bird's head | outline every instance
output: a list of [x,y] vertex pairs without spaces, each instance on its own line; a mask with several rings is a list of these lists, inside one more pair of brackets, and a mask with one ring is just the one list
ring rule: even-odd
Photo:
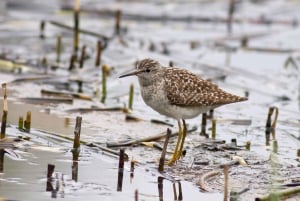
[[159,77],[160,70],[162,67],[160,63],[159,62],[152,59],[146,58],[148,59],[144,59],[138,62],[135,70],[126,74],[120,76],[119,78],[121,78],[134,75],[138,76],[139,80],[141,85],[146,85],[154,81],[155,81],[156,78]]

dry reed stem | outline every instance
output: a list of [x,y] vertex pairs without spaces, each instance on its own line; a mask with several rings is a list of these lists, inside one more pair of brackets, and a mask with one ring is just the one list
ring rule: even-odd
[[7,93],[7,84],[6,83],[2,84],[2,86],[4,99],[3,102],[3,112],[1,126],[1,134],[0,139],[5,138],[6,130],[7,117],[8,111]]

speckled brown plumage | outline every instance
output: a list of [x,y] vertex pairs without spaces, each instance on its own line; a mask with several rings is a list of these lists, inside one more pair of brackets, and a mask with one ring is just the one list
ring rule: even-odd
[[186,70],[177,68],[172,68],[168,67],[170,68],[165,68],[164,78],[165,82],[165,90],[167,94],[167,97],[171,104],[182,106],[218,106],[231,103],[243,101],[247,100],[246,98],[237,96],[226,92],[221,89],[216,85],[209,81],[202,79]]

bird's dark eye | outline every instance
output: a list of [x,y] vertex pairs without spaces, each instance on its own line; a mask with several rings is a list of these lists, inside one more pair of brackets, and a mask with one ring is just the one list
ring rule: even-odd
[[150,69],[148,68],[144,71],[148,73],[150,72]]

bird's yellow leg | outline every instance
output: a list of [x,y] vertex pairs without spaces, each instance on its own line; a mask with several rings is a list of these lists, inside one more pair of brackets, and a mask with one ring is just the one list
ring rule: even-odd
[[182,153],[185,140],[187,133],[187,129],[186,124],[184,119],[181,121],[183,121],[183,125],[182,136],[181,143],[179,148],[178,153],[176,160],[179,160],[180,156],[181,158]]
[[[179,149],[181,145],[180,146],[182,139],[182,128],[180,122],[180,120],[178,120],[178,126],[179,130],[178,137],[175,149],[171,158],[168,162],[168,165],[171,165],[175,163],[176,161],[180,156],[182,154],[178,153],[178,149]],[[179,157],[178,156],[179,154]]]

